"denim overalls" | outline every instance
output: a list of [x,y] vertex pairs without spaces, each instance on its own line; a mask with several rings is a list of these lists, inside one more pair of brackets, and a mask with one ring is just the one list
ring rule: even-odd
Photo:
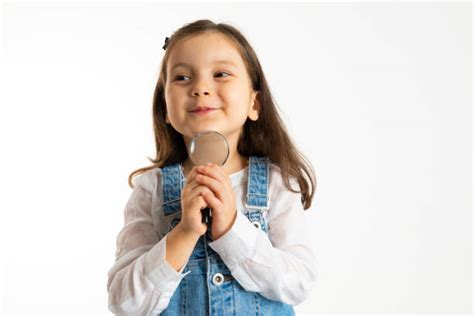
[[[285,303],[268,299],[256,292],[246,291],[232,276],[230,271],[221,258],[207,243],[213,240],[209,238],[211,226],[209,222],[207,233],[200,237],[182,273],[191,272],[182,279],[178,287],[171,298],[167,308],[159,315],[214,315],[295,315],[293,306]],[[247,218],[258,228],[267,233],[267,224],[262,214],[262,210],[268,210],[269,161],[266,157],[249,156],[247,196],[245,205]],[[181,190],[185,182],[181,164],[176,163],[162,168],[163,198],[163,212],[165,217],[171,216],[169,231],[180,222],[181,215],[181,206],[180,202]]]

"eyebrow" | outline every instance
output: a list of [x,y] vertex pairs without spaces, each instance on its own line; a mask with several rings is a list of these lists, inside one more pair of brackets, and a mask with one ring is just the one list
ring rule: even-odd
[[[191,65],[183,62],[178,62],[171,67],[170,71],[178,67],[186,67],[191,68]],[[216,64],[226,64],[234,66],[238,66],[235,63],[229,60],[219,60],[214,62]]]

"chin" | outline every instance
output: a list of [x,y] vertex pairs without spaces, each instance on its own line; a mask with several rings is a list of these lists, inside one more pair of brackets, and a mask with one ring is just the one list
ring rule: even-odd
[[193,130],[195,133],[196,134],[203,131],[209,130],[213,131],[216,131],[223,134],[222,129],[214,125],[210,124],[202,124],[197,128]]

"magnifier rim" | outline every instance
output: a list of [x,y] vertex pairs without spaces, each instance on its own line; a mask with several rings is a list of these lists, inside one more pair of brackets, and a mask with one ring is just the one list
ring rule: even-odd
[[192,148],[194,147],[194,143],[198,137],[204,134],[214,133],[219,135],[225,142],[227,150],[227,152],[224,160],[221,165],[224,165],[226,162],[230,154],[230,150],[229,145],[225,136],[221,133],[217,131],[213,130],[204,130],[200,132],[199,132],[191,139],[190,144],[190,148]]

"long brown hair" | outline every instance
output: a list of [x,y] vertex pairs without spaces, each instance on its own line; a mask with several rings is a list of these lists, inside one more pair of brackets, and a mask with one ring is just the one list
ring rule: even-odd
[[[156,154],[155,159],[148,158],[154,165],[135,170],[128,177],[129,187],[134,188],[132,178],[149,170],[158,167],[162,167],[185,160],[188,156],[187,151],[182,135],[175,130],[171,125],[166,123],[166,103],[164,94],[167,77],[166,69],[170,53],[176,43],[187,37],[199,35],[205,32],[218,32],[226,36],[234,42],[238,48],[243,60],[252,83],[253,91],[260,91],[257,95],[260,105],[259,118],[255,121],[247,119],[245,123],[237,145],[238,152],[245,157],[254,156],[268,157],[272,163],[279,167],[286,187],[292,192],[301,193],[301,200],[305,210],[310,207],[314,195],[316,180],[311,164],[296,148],[290,139],[284,124],[279,115],[261,66],[255,52],[243,35],[233,26],[222,23],[217,24],[209,20],[199,20],[186,24],[172,34],[163,47],[166,51],[162,60],[159,77],[154,91],[152,112]],[[290,187],[289,176],[296,178],[301,190],[296,191]]]

